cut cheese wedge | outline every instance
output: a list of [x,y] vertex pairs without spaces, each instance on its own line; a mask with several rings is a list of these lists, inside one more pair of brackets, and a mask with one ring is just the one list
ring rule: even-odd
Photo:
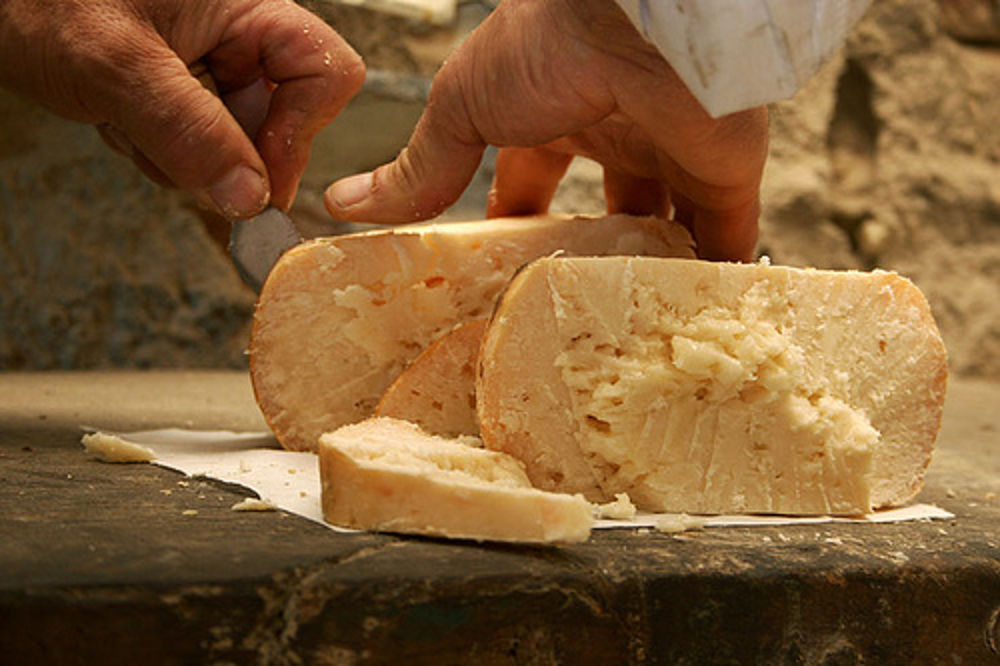
[[470,439],[446,439],[424,433],[417,425],[397,419],[374,418],[322,435],[319,450],[324,519],[336,525],[360,529],[478,540],[525,542],[579,542],[587,539],[593,523],[592,506],[582,497],[533,489],[520,462],[504,454],[468,445]]
[[547,258],[518,273],[501,299],[483,339],[477,383],[478,415],[485,445],[522,459],[535,487],[582,494],[592,501],[607,502],[623,491],[644,510],[698,513],[857,514],[907,501],[919,491],[940,423],[947,375],[946,352],[925,298],[911,282],[891,272],[840,272],[656,258]]
[[428,433],[451,437],[461,435],[478,436],[479,432],[475,408],[475,368],[482,336],[486,326],[486,319],[465,322],[436,340],[426,349],[396,378],[383,395],[375,409],[375,416],[393,417],[416,423]]
[[288,250],[271,271],[258,301],[249,348],[251,377],[259,406],[283,447],[295,450],[315,450],[320,434],[368,417],[392,380],[430,343],[463,321],[488,316],[496,297],[518,268],[531,260],[561,250],[576,254],[648,254],[664,256],[693,256],[691,237],[681,225],[662,220],[619,215],[605,218],[516,218],[464,223],[428,224],[315,240]]

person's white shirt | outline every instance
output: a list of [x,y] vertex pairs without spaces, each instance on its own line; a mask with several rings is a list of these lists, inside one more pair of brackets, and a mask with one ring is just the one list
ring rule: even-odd
[[841,46],[850,30],[870,4],[872,0],[616,0],[644,37],[656,46],[709,113],[714,117],[792,97]]

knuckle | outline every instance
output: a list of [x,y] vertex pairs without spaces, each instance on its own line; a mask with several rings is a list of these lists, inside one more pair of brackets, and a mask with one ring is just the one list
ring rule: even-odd
[[[411,147],[404,147],[394,163],[380,168],[376,172],[377,177],[380,171],[385,178],[385,184],[395,189],[402,190],[409,193],[418,191],[424,179],[424,173],[418,151],[414,151]],[[380,182],[376,177],[376,188]]]
[[447,61],[432,83],[428,96],[424,120],[433,130],[435,134],[446,136],[461,144],[472,145],[480,143],[482,134],[477,127],[477,121],[486,115],[475,108],[477,96],[471,92],[472,88],[463,75],[464,70],[453,61]]
[[[159,163],[182,188],[203,185],[200,181],[219,176],[227,161],[224,151],[220,150],[226,143],[226,113],[221,104],[204,104],[197,106],[189,106],[184,110],[174,108],[155,120],[147,151],[155,162]],[[204,150],[203,146],[212,146],[215,150]],[[220,164],[218,169],[213,163]]]
[[400,153],[396,160],[375,170],[373,178],[373,191],[376,196],[385,201],[394,202],[393,217],[403,221],[425,219],[436,216],[446,208],[449,201],[431,186],[433,181],[428,170],[426,162],[421,158],[419,151],[407,146]]
[[364,63],[360,56],[352,49],[347,49],[346,53],[341,54],[340,71],[339,84],[352,95],[360,90],[366,78],[366,68]]

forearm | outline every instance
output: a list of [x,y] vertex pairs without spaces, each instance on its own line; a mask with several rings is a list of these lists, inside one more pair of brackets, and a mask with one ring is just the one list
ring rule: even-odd
[[870,0],[655,0],[615,0],[643,36],[657,47],[709,113],[714,117],[792,97],[840,47],[849,31],[870,4]]

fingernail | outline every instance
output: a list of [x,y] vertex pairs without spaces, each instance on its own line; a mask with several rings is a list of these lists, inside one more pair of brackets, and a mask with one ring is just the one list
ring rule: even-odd
[[358,204],[367,198],[371,194],[373,183],[373,172],[368,172],[348,177],[336,182],[329,187],[327,195],[338,208],[345,208]]
[[212,186],[208,190],[208,195],[219,211],[227,218],[237,218],[246,217],[256,214],[266,206],[270,195],[266,180],[255,170],[244,164],[240,164],[232,169]]

